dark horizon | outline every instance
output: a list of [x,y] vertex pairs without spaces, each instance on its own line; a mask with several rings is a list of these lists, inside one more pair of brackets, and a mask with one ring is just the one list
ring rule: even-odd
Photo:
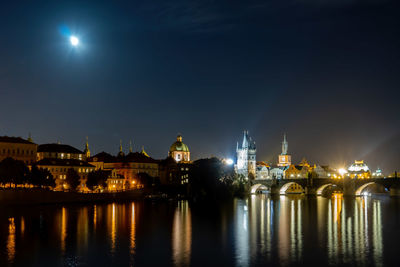
[[[373,171],[379,166],[387,174],[400,169],[400,121],[399,102],[400,66],[399,3],[395,1],[333,1],[303,0],[284,3],[279,1],[242,3],[238,1],[126,1],[109,3],[105,1],[71,2],[30,1],[23,3],[4,3],[0,12],[0,21],[3,31],[0,42],[0,135],[28,137],[29,132],[36,144],[59,142],[83,149],[87,135],[92,153],[105,152],[117,154],[120,138],[127,152],[130,139],[139,152],[142,146],[151,157],[160,159],[166,157],[169,147],[180,133],[195,159],[212,156],[235,157],[236,142],[241,141],[243,130],[247,129],[257,145],[257,160],[276,164],[284,132],[288,134],[289,150],[295,164],[305,157],[309,162],[336,167],[348,166],[355,160],[364,159]],[[80,47],[72,48],[65,35],[65,29],[78,36],[81,42]]]

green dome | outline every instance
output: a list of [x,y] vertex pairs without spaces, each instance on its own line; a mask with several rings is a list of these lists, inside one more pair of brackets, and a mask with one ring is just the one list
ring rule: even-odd
[[176,151],[189,152],[189,149],[187,145],[182,142],[182,137],[180,136],[178,136],[177,141],[172,144],[169,151],[172,152]]

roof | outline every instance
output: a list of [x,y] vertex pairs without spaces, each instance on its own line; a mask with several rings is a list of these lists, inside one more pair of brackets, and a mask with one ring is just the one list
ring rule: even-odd
[[39,166],[73,166],[90,167],[94,167],[92,168],[96,167],[84,161],[73,159],[54,159],[46,158],[41,160],[36,163]]
[[114,157],[110,154],[103,151],[103,152],[97,154],[88,159],[89,162],[108,162],[112,161]]
[[29,144],[36,144],[32,142],[31,142],[20,137],[14,137],[4,136],[0,136],[0,143],[12,143]]
[[79,154],[83,154],[83,152],[69,145],[63,144],[58,144],[52,143],[54,144],[43,144],[38,146],[37,152],[51,152],[64,153]]
[[263,161],[259,161],[255,163],[257,164],[256,165],[268,167],[270,167],[270,165]]
[[129,154],[125,155],[113,156],[105,152],[100,152],[102,153],[97,154],[89,159],[89,161],[94,162],[100,162],[111,163],[116,162],[114,163],[123,162],[129,162],[148,163],[158,163],[159,161],[150,157],[147,155],[142,153],[136,152],[130,152]]

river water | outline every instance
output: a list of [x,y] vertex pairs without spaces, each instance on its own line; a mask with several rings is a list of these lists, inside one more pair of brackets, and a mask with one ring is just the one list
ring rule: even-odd
[[253,195],[246,199],[236,199],[227,203],[194,206],[185,201],[154,202],[144,201],[91,205],[70,205],[58,206],[50,205],[27,207],[0,207],[0,266],[301,266],[400,266],[400,199],[386,196],[373,196],[358,198],[343,198],[340,194],[329,197],[281,196]]

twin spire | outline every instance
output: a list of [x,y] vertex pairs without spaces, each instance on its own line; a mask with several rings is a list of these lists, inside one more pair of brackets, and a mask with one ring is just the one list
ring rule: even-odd
[[[122,140],[120,139],[119,151],[118,156],[123,156],[125,155],[123,151],[122,144]],[[130,139],[129,144],[129,153],[133,153],[133,143]],[[144,147],[143,145],[142,148],[142,149],[140,153],[148,157],[150,156],[145,152]]]

